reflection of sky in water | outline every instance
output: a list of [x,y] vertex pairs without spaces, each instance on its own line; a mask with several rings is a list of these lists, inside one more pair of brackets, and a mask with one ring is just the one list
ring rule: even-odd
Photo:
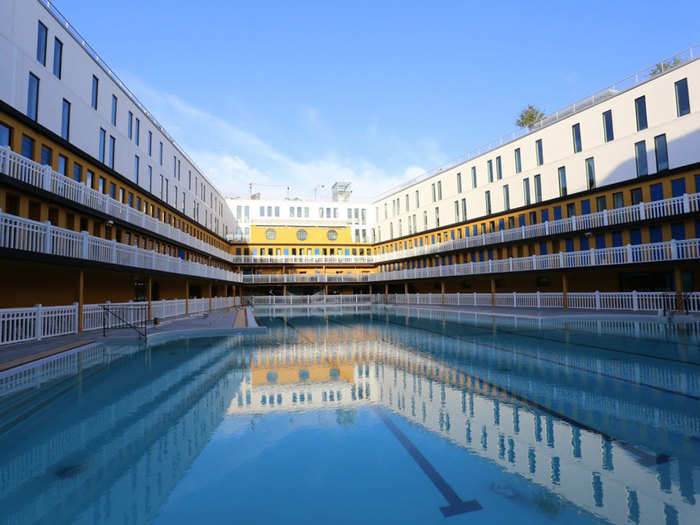
[[77,357],[42,371],[45,386],[31,392],[14,383],[15,393],[0,400],[4,421],[17,422],[0,437],[0,505],[14,522],[141,523],[243,522],[440,523],[446,500],[434,481],[408,451],[411,446],[462,500],[477,500],[483,509],[448,518],[453,522],[586,523],[600,519],[616,523],[692,523],[698,479],[700,412],[694,395],[700,383],[695,366],[638,356],[654,345],[663,356],[697,355],[692,339],[657,340],[522,326],[500,323],[464,325],[392,316],[349,317],[264,319],[271,332],[263,336],[174,342],[111,361],[105,349],[81,356],[81,375],[49,380],[76,368]]

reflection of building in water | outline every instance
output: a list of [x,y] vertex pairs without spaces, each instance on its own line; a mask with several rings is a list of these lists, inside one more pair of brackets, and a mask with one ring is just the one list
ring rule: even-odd
[[[588,426],[580,427],[568,419],[513,395],[509,383],[528,382],[527,376],[511,370],[497,382],[447,366],[428,355],[375,339],[352,343],[288,344],[272,349],[258,349],[251,358],[251,374],[241,384],[228,409],[229,415],[289,410],[348,407],[371,403],[378,404],[523,478],[527,479],[570,501],[579,507],[616,523],[691,523],[694,510],[693,466],[684,461],[653,455],[612,439]],[[658,413],[637,401],[618,406],[618,417],[625,415],[658,432]],[[573,396],[578,390],[572,387],[559,389],[562,398],[571,403],[582,402],[584,410],[602,401],[596,409],[604,411],[616,410],[614,404],[606,402],[605,396],[593,397],[587,401]],[[675,420],[677,428],[697,428],[700,418],[688,414]],[[531,385],[531,390],[537,393],[537,385]]]
[[[144,351],[120,362],[112,363],[110,373],[87,390],[75,408],[56,415],[60,432],[39,428],[21,436],[23,441],[31,440],[33,444],[0,464],[0,513],[5,523],[149,523],[224,418],[226,407],[236,391],[248,360],[242,352],[237,354],[238,361],[232,369],[230,355],[233,348],[239,352],[240,339],[232,338],[206,348],[173,356],[171,352],[161,350],[146,367],[135,366],[134,359],[143,359]],[[46,485],[37,501],[36,484],[37,477]],[[122,394],[104,398],[104,389]]]

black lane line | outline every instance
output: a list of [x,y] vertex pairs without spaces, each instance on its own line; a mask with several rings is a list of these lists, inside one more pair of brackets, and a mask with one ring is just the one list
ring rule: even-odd
[[376,406],[373,410],[406,450],[416,463],[423,471],[449,504],[440,509],[445,518],[473,511],[481,510],[482,507],[477,500],[463,501],[442,476],[437,471],[434,467],[399,428],[391,420],[382,409]]
[[[616,444],[625,450],[637,457],[640,464],[647,467],[662,464],[671,460],[671,457],[666,454],[651,454],[638,448],[631,444],[617,439],[602,431],[585,423],[580,422],[565,414],[556,411],[546,406],[531,400],[520,394],[515,393],[501,386],[490,382],[478,376],[470,374],[471,377],[478,378],[483,384],[503,393],[526,406],[554,417],[572,426],[598,435],[603,439]],[[398,344],[390,340],[387,340],[383,335],[378,336],[383,342],[391,344]],[[329,321],[347,328],[347,325],[336,320],[329,319]],[[423,330],[431,333],[431,331],[419,328],[411,327],[414,330]],[[397,326],[404,326],[389,322],[389,324]],[[443,363],[444,366],[452,367]],[[442,334],[443,337],[450,337]],[[481,393],[485,397],[489,397],[482,393]],[[500,350],[499,347],[493,347]]]

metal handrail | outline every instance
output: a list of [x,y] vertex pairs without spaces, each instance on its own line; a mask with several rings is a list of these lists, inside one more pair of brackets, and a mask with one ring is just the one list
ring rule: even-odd
[[103,337],[106,337],[106,333],[107,325],[106,321],[108,313],[112,315],[122,322],[125,325],[131,328],[137,332],[140,338],[143,337],[145,341],[147,339],[148,307],[147,305],[143,305],[143,309],[145,313],[143,317],[143,331],[139,330],[137,326],[128,321],[124,319],[115,312],[110,309],[107,305],[102,304],[101,307],[103,311]]

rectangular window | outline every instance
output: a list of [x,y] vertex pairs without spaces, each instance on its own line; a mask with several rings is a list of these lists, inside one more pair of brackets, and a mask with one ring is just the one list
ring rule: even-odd
[[117,107],[118,101],[116,96],[112,95],[111,116],[111,124],[114,126],[118,125],[117,124]]
[[415,198],[416,208],[420,207],[419,190],[416,190],[415,193]]
[[442,200],[442,190],[441,181],[438,181],[437,184],[438,200]]
[[65,99],[63,99],[62,106],[61,134],[62,138],[68,141],[70,133],[70,118],[71,104]]
[[646,145],[645,141],[640,141],[634,144],[635,150],[635,156],[637,176],[644,176],[648,174],[647,158],[646,149]]
[[127,131],[128,139],[131,140],[133,139],[133,114],[130,110],[128,113]]
[[[148,131],[148,140],[147,147],[148,155],[151,156],[152,156],[152,132],[150,131]],[[190,172],[190,176],[191,178],[191,174]]]
[[[462,220],[465,221],[467,220],[467,208],[466,199],[462,197],[461,201],[462,215]],[[415,215],[413,217],[414,227],[415,229],[415,220],[416,222]]]
[[91,103],[92,108],[97,111],[98,105],[99,79],[93,74],[92,80]]
[[[42,165],[46,165],[51,166],[52,162],[52,150],[48,147],[41,145],[41,156],[40,161]],[[2,145],[1,140],[0,145]],[[0,124],[0,128],[2,127]]]
[[477,173],[476,168],[474,165],[471,169],[472,187],[472,188],[476,188],[477,186]]
[[646,108],[645,95],[640,97],[636,98],[634,102],[635,106],[635,110],[637,131],[643,130],[647,128],[647,115]]
[[31,138],[23,134],[21,145],[21,155],[33,161],[34,157],[34,153],[35,141]]
[[11,129],[7,126],[0,123],[0,146],[10,146],[11,138]]
[[544,160],[543,159],[543,148],[542,139],[538,139],[536,142],[536,157],[537,165],[539,166],[543,165]]
[[521,152],[520,148],[516,148],[514,152],[515,160],[515,172],[519,174],[522,170],[521,156]]
[[685,115],[690,113],[689,94],[688,90],[687,77],[676,82],[675,83],[675,89],[677,108],[677,113],[678,117]]
[[140,119],[136,117],[135,122],[135,141],[136,145],[139,145],[140,135]]
[[581,124],[577,123],[572,126],[572,131],[573,149],[574,153],[578,153],[582,150],[581,137],[580,129],[580,125]]
[[439,208],[437,207],[436,206],[434,210],[435,214],[435,226],[438,227],[440,226],[439,213]]
[[524,178],[523,180],[523,184],[524,204],[526,205],[530,205],[531,203],[531,198],[530,189],[529,178]]
[[534,176],[534,178],[535,202],[539,204],[542,200],[541,180],[541,176],[538,174]]
[[103,128],[99,128],[99,140],[98,153],[99,161],[104,164],[105,160],[106,140],[106,132]]
[[116,186],[114,183],[110,183],[109,190],[109,195],[112,199],[116,199]]
[[115,150],[116,142],[114,137],[110,135],[109,142],[109,156],[108,154],[109,166],[110,168],[114,169],[115,155]]
[[667,148],[666,135],[662,134],[654,138],[656,159],[656,168],[657,172],[668,170],[669,168],[668,152]]
[[139,176],[140,160],[138,155],[134,155],[134,180],[136,184],[139,184]]
[[37,61],[41,63],[44,67],[46,64],[47,38],[48,31],[46,26],[42,22],[38,22],[37,44],[37,48],[36,55]]
[[[462,192],[462,180],[461,173],[457,173],[457,192],[460,193]],[[407,201],[407,209],[408,207],[408,199]]]
[[496,159],[496,176],[497,180],[501,180],[502,178],[502,165],[501,156],[497,156]]
[[485,190],[485,207],[486,215],[490,215],[492,211],[491,207],[491,203],[490,192],[488,189],[486,192]]
[[31,73],[29,73],[27,107],[27,116],[34,121],[38,121],[38,111],[39,89],[40,82],[38,77]]
[[595,182],[595,165],[593,156],[585,159],[585,166],[587,185],[587,189],[593,189],[596,187]]
[[558,168],[558,173],[559,191],[561,198],[567,195],[566,173],[566,169],[563,166]]
[[436,202],[437,198],[436,191],[436,187],[435,183],[433,183],[431,184],[432,194],[432,201],[435,202]]
[[58,172],[63,175],[67,175],[67,158],[59,153],[58,158]]
[[74,166],[73,179],[77,182],[81,182],[82,180],[82,168],[79,164],[75,163],[74,162]]
[[99,177],[98,182],[98,190],[100,193],[104,193],[105,189],[105,182],[106,182],[104,177]]
[[596,198],[596,210],[599,212],[603,211],[608,208],[607,207],[607,203],[606,198],[605,196],[601,196]]
[[159,144],[159,163],[162,167],[163,163],[163,144],[161,141]]
[[57,38],[55,38],[54,43],[53,66],[53,73],[56,77],[60,79],[62,74],[62,53],[63,45],[61,41]]
[[149,165],[148,168],[148,191],[152,193],[152,166]]
[[487,171],[488,183],[492,183],[494,179],[493,176],[493,161],[489,159],[487,162]]
[[631,205],[634,205],[639,204],[642,200],[642,189],[640,188],[635,188],[630,190],[630,193]]
[[90,170],[86,170],[86,178],[85,183],[88,187],[92,189],[93,188],[94,178],[94,174],[95,173]]
[[602,114],[604,130],[604,141],[609,142],[614,139],[613,124],[612,115],[612,111],[608,110]]
[[459,217],[459,201],[455,200],[454,202],[454,206],[455,222],[459,222],[460,218]]
[[613,208],[618,209],[616,208],[620,208],[624,206],[624,197],[622,192],[615,192],[617,193],[613,193]]
[[503,187],[504,211],[505,209],[506,211],[510,209],[509,186],[506,183]]

